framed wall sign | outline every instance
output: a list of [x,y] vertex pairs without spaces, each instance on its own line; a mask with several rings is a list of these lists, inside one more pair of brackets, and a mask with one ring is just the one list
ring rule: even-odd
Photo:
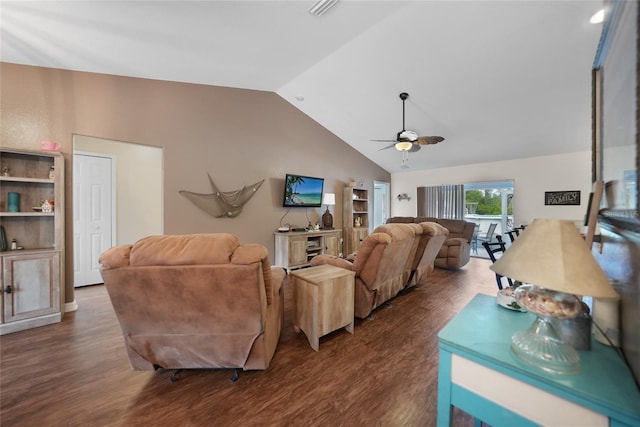
[[545,193],[545,205],[580,205],[580,191],[550,191]]

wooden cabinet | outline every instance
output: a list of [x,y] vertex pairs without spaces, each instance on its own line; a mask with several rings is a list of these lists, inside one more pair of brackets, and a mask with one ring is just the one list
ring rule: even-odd
[[339,231],[325,235],[324,240],[325,238],[325,254],[335,256],[339,256],[340,252],[341,232]]
[[346,254],[350,254],[356,252],[359,248],[364,240],[368,235],[368,229],[360,227],[361,228],[354,228],[346,233],[345,244],[345,248],[352,248],[345,250]]
[[345,187],[343,193],[343,228],[345,231],[345,254],[350,254],[356,252],[364,239],[368,235],[369,223],[369,209],[368,190],[363,188]]
[[306,236],[294,236],[289,239],[288,245],[288,250],[287,265],[295,266],[297,265],[306,264],[307,260],[307,240]]
[[60,254],[56,252],[27,251],[19,255],[8,255],[2,257],[3,290],[3,303],[2,330],[3,334],[57,322],[61,321],[60,296]]
[[[2,268],[2,315],[0,319],[0,335],[61,321],[62,313],[61,307],[64,296],[63,266],[64,262],[64,193],[63,189],[64,159],[58,152],[38,152],[1,148],[0,153],[0,224],[4,231],[8,247],[0,253]],[[13,238],[16,248],[12,249]]]
[[342,230],[337,229],[335,230],[329,230],[275,233],[275,265],[281,266],[289,271],[293,269],[310,266],[309,261],[316,255],[325,254],[338,256],[340,252],[340,246]]

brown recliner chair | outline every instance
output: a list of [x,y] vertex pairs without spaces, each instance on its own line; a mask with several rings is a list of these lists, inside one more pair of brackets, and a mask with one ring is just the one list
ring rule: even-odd
[[[405,268],[403,279],[406,288],[418,285],[423,278],[434,268],[434,262],[443,244],[449,233],[446,228],[434,222],[425,222],[418,224],[412,223],[408,224],[415,231],[414,243],[415,249],[412,249],[413,257],[408,259]],[[385,232],[392,234],[392,230],[395,225],[389,224],[384,224],[376,228],[373,232]]]
[[131,245],[113,247],[101,255],[100,260],[103,279],[122,330],[131,367],[135,370],[225,368],[234,368],[233,380],[238,377],[235,369],[256,370],[268,368],[279,341],[283,318],[283,297],[282,284],[286,274],[282,268],[273,268],[269,265],[267,248],[256,244],[240,244],[236,236],[222,233],[146,237]]
[[[404,283],[403,288],[408,287],[411,282],[416,269],[420,262],[425,246],[422,234],[424,229],[418,224],[406,224],[412,229],[414,236],[413,246],[410,251],[411,256],[406,259],[404,269],[402,281]],[[377,227],[372,231],[375,233],[386,233],[390,235],[398,234],[396,230],[402,230],[402,227],[397,227],[396,225],[384,224]]]
[[387,224],[384,231],[375,231],[364,239],[361,246],[356,253],[354,261],[343,259],[328,255],[318,255],[311,260],[311,266],[329,264],[350,270],[355,272],[354,315],[359,318],[365,318],[370,315],[373,310],[396,295],[405,288],[407,278],[406,273],[413,261],[417,247],[415,243],[416,232],[422,228],[415,224]]
[[[440,268],[449,269],[459,269],[468,263],[470,258],[471,246],[475,224],[463,220],[441,219],[437,219],[437,223],[443,226],[449,230],[449,236],[445,241],[435,261],[435,266]],[[433,218],[422,218],[429,221]]]
[[420,236],[418,247],[412,268],[412,273],[406,286],[416,286],[427,277],[428,273],[433,270],[435,261],[444,243],[448,239],[449,233],[448,229],[441,225],[434,222],[423,222],[418,224],[422,229]]
[[464,220],[443,219],[431,217],[392,217],[387,220],[387,223],[411,223],[434,222],[440,224],[449,230],[449,236],[444,242],[435,261],[435,266],[444,269],[460,269],[469,262],[471,249],[471,242],[473,235],[475,224]]

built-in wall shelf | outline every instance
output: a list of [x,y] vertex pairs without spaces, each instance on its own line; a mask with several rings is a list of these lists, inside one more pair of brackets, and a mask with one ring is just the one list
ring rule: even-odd
[[369,232],[369,209],[368,190],[363,188],[357,188],[348,186],[344,188],[343,195],[343,228],[345,232],[345,254],[350,254],[356,252]]
[[[0,155],[0,222],[6,238],[7,250],[0,251],[0,258],[2,290],[1,296],[0,335],[61,321],[64,295],[64,157],[59,153],[21,150],[1,147]],[[18,193],[17,210],[12,204],[10,213],[9,193]],[[52,205],[52,212],[41,212],[45,199]],[[15,238],[17,249],[11,250],[12,242]]]

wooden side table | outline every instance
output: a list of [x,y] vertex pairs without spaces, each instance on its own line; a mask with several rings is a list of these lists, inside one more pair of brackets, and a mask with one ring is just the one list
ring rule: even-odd
[[354,315],[354,272],[330,265],[321,265],[290,272],[293,279],[293,321],[296,331],[303,330],[311,346],[315,351],[319,351],[319,338],[344,326],[348,332],[353,333]]
[[593,340],[591,351],[579,351],[581,371],[574,375],[551,374],[526,363],[513,354],[510,349],[511,337],[516,331],[528,328],[535,318],[533,314],[514,312],[498,306],[493,296],[478,295],[441,330],[438,336],[440,352],[439,368],[437,426],[451,426],[451,409],[455,406],[491,426],[573,426],[634,427],[640,425],[640,393],[627,366],[616,350]]

